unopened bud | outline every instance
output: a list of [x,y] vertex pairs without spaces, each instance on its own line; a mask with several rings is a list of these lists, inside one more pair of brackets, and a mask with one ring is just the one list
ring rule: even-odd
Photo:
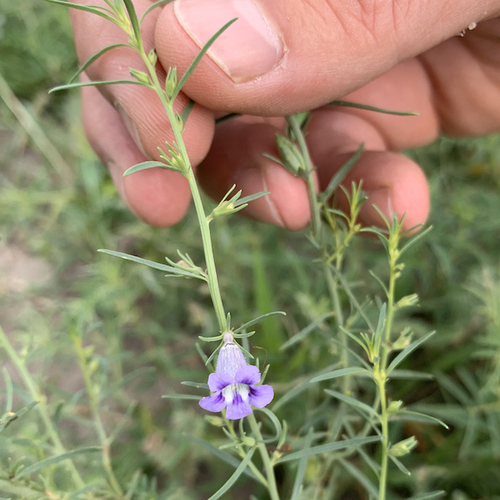
[[222,427],[226,424],[224,424],[224,420],[220,417],[207,415],[206,417],[205,415],[205,420],[210,424],[216,427]]
[[149,76],[144,72],[143,72],[132,68],[128,70],[132,77],[136,78],[136,80],[140,82],[149,86],[151,85],[151,81]]
[[388,412],[390,413],[394,413],[398,411],[401,407],[403,403],[401,400],[397,400],[399,401],[393,401],[389,404],[388,408]]
[[403,456],[409,454],[418,444],[418,442],[414,436],[410,437],[397,443],[390,448],[389,453],[394,456],[397,457]]
[[256,441],[253,437],[249,436],[244,436],[242,440],[242,443],[247,446],[250,447],[251,447],[255,446],[256,442]]
[[405,307],[409,307],[414,306],[418,304],[418,295],[416,294],[413,294],[402,297],[397,303],[397,306],[400,308]]
[[412,333],[409,328],[406,327],[400,334],[398,338],[393,342],[392,347],[393,350],[401,350],[405,348],[409,345],[410,345],[412,337]]
[[155,66],[157,61],[157,54],[155,49],[154,48],[149,52],[148,57],[148,59],[152,66]]
[[280,158],[284,166],[291,174],[298,177],[303,169],[303,159],[300,153],[297,149],[295,145],[287,138],[281,135],[276,134],[276,145],[280,155]]
[[177,86],[177,72],[175,67],[171,67],[168,71],[165,83],[165,91],[167,95],[167,96],[172,97]]

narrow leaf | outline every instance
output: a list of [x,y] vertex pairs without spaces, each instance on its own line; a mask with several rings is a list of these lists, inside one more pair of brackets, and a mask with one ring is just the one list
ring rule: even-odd
[[386,296],[389,296],[389,292],[387,288],[383,282],[373,271],[369,270],[370,275],[377,280],[377,281],[381,286]]
[[425,380],[432,380],[436,378],[433,374],[422,372],[411,370],[405,370],[401,369],[401,370],[396,369],[391,372],[390,377],[392,379],[402,379]]
[[256,448],[251,448],[246,456],[239,465],[238,467],[228,480],[215,494],[211,496],[208,500],[216,500],[229,490],[231,487],[243,473],[249,464],[254,453]]
[[6,393],[6,398],[5,413],[8,413],[12,411],[13,399],[13,388],[12,381],[8,372],[6,368],[4,366],[2,369],[3,376],[5,381]]
[[267,408],[257,408],[254,410],[264,413],[271,421],[275,429],[275,435],[268,439],[263,440],[264,443],[270,443],[278,441],[283,431],[283,428],[280,421],[272,411]]
[[340,282],[344,290],[348,296],[353,306],[369,327],[370,331],[374,332],[373,326],[370,320],[352,292],[351,288],[342,274],[335,266],[331,265],[330,267],[336,275]]
[[108,9],[97,6],[89,6],[81,4],[72,3],[68,1],[62,0],[45,0],[47,2],[65,6],[66,7],[86,11],[104,18],[110,21],[119,26],[118,21],[113,17],[113,13]]
[[148,7],[144,13],[142,15],[139,21],[141,25],[143,21],[146,16],[153,10],[162,5],[169,3],[170,3],[174,0],[158,0]]
[[201,60],[208,50],[221,34],[231,26],[238,18],[234,18],[226,24],[214,34],[202,48],[181,79],[178,83],[173,93],[172,100],[174,100]]
[[[192,435],[184,434],[185,437],[194,443],[204,448],[215,456],[236,469],[240,464],[240,463],[236,458],[214,446],[208,442]],[[258,481],[258,479],[250,468],[246,468],[243,473],[248,476]]]
[[49,94],[59,91],[64,90],[68,90],[76,88],[95,86],[109,85],[116,84],[128,84],[141,85],[145,86],[146,85],[136,80],[111,80],[109,81],[102,81],[82,82],[78,82],[65,85],[58,86],[53,88],[49,90]]
[[342,166],[331,179],[328,184],[325,190],[321,194],[321,200],[324,204],[327,202],[352,169],[361,156],[364,149],[364,143],[362,143],[358,149],[349,160],[342,165]]
[[202,336],[198,336],[199,339],[205,342],[219,342],[222,340],[221,335],[217,335],[217,336],[210,337]]
[[225,115],[220,117],[215,120],[215,124],[218,125],[221,123],[234,118],[241,116],[239,113],[229,113]]
[[145,265],[151,268],[169,273],[175,275],[183,276],[192,278],[196,278],[204,280],[204,277],[193,272],[190,272],[187,268],[186,270],[175,268],[171,266],[147,260],[139,257],[124,253],[110,250],[102,249],[98,249],[98,252],[117,257],[130,261]]
[[382,438],[379,436],[372,436],[364,438],[356,438],[329,443],[322,445],[316,446],[296,452],[285,455],[279,458],[275,463],[282,463],[301,459],[304,457],[308,457],[319,454],[328,453],[335,451],[346,449],[357,448],[366,444],[372,444],[370,443],[380,442]]
[[240,327],[233,331],[233,333],[237,334],[246,329],[262,321],[268,317],[275,315],[286,315],[286,313],[282,311],[274,311],[262,315],[240,326]]
[[188,400],[198,400],[198,401],[202,398],[199,396],[194,395],[178,394],[169,394],[160,396],[164,399],[169,399]]
[[344,107],[348,107],[373,111],[385,114],[388,114],[400,116],[418,116],[418,113],[414,112],[395,111],[363,104],[345,101],[337,100],[327,104],[333,106]]
[[269,195],[271,193],[268,191],[262,191],[242,198],[237,200],[234,204],[235,208],[240,206],[244,204],[246,205],[250,202],[262,197],[265,196]]
[[88,484],[83,487],[78,489],[71,492],[67,498],[70,500],[75,499],[80,499],[84,498],[86,499],[90,497],[90,495],[87,496],[83,494],[93,491],[97,491],[99,489],[103,490],[105,485],[104,481],[100,480],[95,480],[97,481],[92,481]]
[[442,497],[446,495],[446,491],[442,490],[438,490],[431,492],[422,494],[408,498],[407,500],[429,500],[438,498]]
[[180,384],[183,385],[191,387],[198,389],[204,389],[208,390],[209,388],[208,384],[204,383],[194,382],[188,381],[184,381]]
[[377,412],[373,408],[368,405],[349,396],[347,396],[336,391],[326,389],[325,392],[330,395],[346,403],[355,408],[360,410],[364,413],[370,415],[378,420],[380,418]]
[[464,406],[466,407],[474,404],[473,400],[467,393],[462,386],[457,383],[457,382],[447,375],[442,373],[437,373],[436,378],[440,386],[446,390]]
[[284,405],[291,401],[298,396],[303,392],[310,388],[309,380],[306,380],[292,389],[287,391],[282,397],[273,404],[272,409],[275,412]]
[[404,465],[399,459],[394,456],[389,454],[389,457],[392,461],[398,468],[398,469],[406,475],[410,476],[412,474],[411,473]]
[[125,387],[129,383],[139,377],[149,374],[155,373],[156,369],[155,367],[144,367],[135,370],[131,372],[126,375],[121,379],[114,383],[109,385],[106,390],[102,390],[102,398],[106,397],[115,393],[120,389]]
[[280,350],[282,351],[301,341],[308,335],[312,332],[324,321],[333,315],[332,311],[324,314],[311,323],[293,336],[283,344],[281,345]]
[[60,462],[65,460],[70,459],[78,455],[99,452],[103,452],[101,447],[94,446],[92,447],[81,448],[75,450],[42,460],[32,465],[25,468],[18,474],[15,475],[16,479],[29,475],[45,467],[56,464]]
[[269,159],[282,166],[284,166],[282,161],[278,158],[273,155],[267,153],[263,153],[263,156]]
[[345,350],[362,365],[368,370],[370,371],[372,370],[372,366],[371,366],[356,352],[352,349],[346,346],[340,341],[332,338],[331,341],[337,345],[341,350]]
[[116,48],[121,47],[131,47],[125,43],[116,43],[118,44],[113,44],[106,47],[101,50],[88,59],[86,62],[82,64],[69,80],[68,84],[75,82],[79,75],[84,71],[94,62],[100,57],[106,53]]
[[310,380],[310,383],[314,383],[319,382],[324,380],[328,380],[340,377],[347,375],[350,375],[362,373],[366,375],[371,376],[371,372],[370,371],[360,367],[349,367],[340,369],[319,375]]
[[419,241],[429,233],[433,228],[433,226],[429,226],[429,227],[422,231],[421,231],[410,239],[406,243],[400,250],[399,255],[399,257],[407,250],[412,246]]
[[441,425],[446,429],[449,429],[449,426],[441,420],[435,417],[423,413],[402,409],[404,410],[399,410],[390,416],[390,420],[400,420],[409,421],[422,422]]
[[469,410],[458,404],[423,404],[421,403],[413,406],[425,414],[431,414],[457,427],[465,427],[469,419]]
[[[180,116],[183,124],[185,125],[192,110],[196,102],[191,99],[189,99],[188,103],[187,103],[182,111]],[[174,1],[172,0],[167,0],[170,1]]]
[[171,167],[164,162],[154,161],[146,161],[135,165],[126,170],[123,176],[127,176],[140,171],[149,169],[154,168],[162,168],[166,169],[177,170],[177,169]]
[[[339,326],[340,330],[359,345],[361,346],[367,355],[368,356],[370,356],[370,351],[369,347],[364,341],[364,339],[358,339],[355,334],[354,334],[345,328],[341,326]],[[369,369],[369,365],[357,355],[359,359],[361,359],[364,365]],[[351,353],[356,353],[353,351],[351,351]]]
[[471,414],[467,420],[464,435],[460,447],[458,454],[458,457],[462,460],[466,458],[469,455],[470,449],[475,442],[478,436],[478,432],[484,424],[478,417],[477,415]]
[[378,499],[378,489],[366,475],[359,469],[349,462],[341,459],[339,461],[349,474],[360,483],[371,496]]
[[[309,456],[305,455],[300,458],[297,470],[295,474],[295,478],[292,493],[290,500],[299,500],[302,492],[303,480],[305,475],[308,457]],[[314,428],[310,427],[307,435],[304,441],[303,450],[310,449],[311,444],[313,440],[313,429]]]
[[[377,346],[380,346],[381,341],[384,329],[386,318],[386,313],[387,305],[388,304],[384,303],[381,308],[380,310],[378,322],[374,337],[375,337]],[[377,352],[379,351],[377,348]]]
[[387,370],[387,375],[389,375],[393,369],[397,367],[405,358],[421,345],[434,335],[437,332],[433,331],[423,337],[413,342],[409,345],[402,351],[398,354],[390,364]]
[[480,389],[476,381],[473,377],[468,370],[466,370],[463,366],[459,366],[456,371],[457,374],[460,379],[469,392],[471,394],[475,394],[479,393]]
[[122,0],[129,15],[129,16],[136,40],[142,43],[140,25],[134,5],[132,0]]

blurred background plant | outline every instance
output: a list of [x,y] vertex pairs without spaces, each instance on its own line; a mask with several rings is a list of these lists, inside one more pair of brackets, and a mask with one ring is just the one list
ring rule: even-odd
[[[199,262],[203,257],[194,213],[175,228],[158,230],[139,222],[124,208],[107,174],[86,144],[80,123],[79,99],[75,91],[48,95],[48,89],[67,80],[77,68],[67,11],[41,2],[0,0],[0,366],[0,496],[17,499],[70,497],[119,498],[203,499],[218,489],[234,469],[215,458],[198,440],[217,435],[195,402],[160,399],[162,394],[189,391],[180,380],[205,380],[207,372],[193,346],[198,335],[211,335],[217,328],[206,288],[188,280],[166,280],[161,273],[97,253],[96,248],[110,248],[158,261],[180,248]],[[424,166],[431,182],[433,231],[405,254],[405,271],[398,281],[397,298],[417,292],[421,303],[397,318],[419,335],[435,329],[438,333],[405,361],[404,368],[434,374],[431,380],[393,380],[389,384],[390,397],[447,421],[450,431],[425,423],[397,423],[394,440],[417,435],[418,447],[403,460],[412,475],[407,477],[394,467],[389,470],[390,498],[404,498],[443,489],[449,499],[500,499],[500,244],[500,137],[496,135],[473,140],[441,139],[429,147],[408,152]],[[331,352],[325,351],[323,323],[282,355],[279,346],[326,313],[324,276],[312,259],[317,256],[303,234],[292,234],[238,217],[217,220],[214,255],[225,265],[220,281],[229,310],[239,311],[235,323],[278,309],[287,311],[287,318],[271,317],[256,328],[263,359],[271,363],[275,390],[284,393],[331,364]],[[346,255],[344,271],[359,299],[383,295],[369,271],[388,278],[387,255],[379,242],[354,238]],[[275,408],[294,430],[318,412],[336,412],[334,400],[317,409],[317,402],[326,400],[312,384],[300,403]],[[365,463],[356,458],[341,469],[332,498],[368,498],[354,471],[371,476]],[[226,498],[264,497],[249,480],[242,477]],[[306,485],[318,486],[318,460],[310,459],[304,474]],[[292,470],[280,465],[277,476],[285,491],[292,490]],[[307,432],[289,437],[293,448]],[[326,498],[317,490],[306,498]]]

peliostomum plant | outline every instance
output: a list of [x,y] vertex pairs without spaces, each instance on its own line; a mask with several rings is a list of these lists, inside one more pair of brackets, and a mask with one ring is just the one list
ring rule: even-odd
[[[311,162],[305,139],[309,113],[288,117],[288,128],[285,135],[277,135],[276,142],[279,158],[272,158],[297,176],[303,178],[308,188],[312,216],[311,227],[307,235],[315,250],[326,282],[331,311],[315,320],[281,346],[283,350],[301,342],[318,326],[326,322],[330,331],[326,345],[335,344],[339,347],[327,369],[323,367],[281,395],[273,409],[277,412],[286,403],[300,404],[301,395],[315,384],[328,384],[324,389],[325,400],[317,403],[319,408],[333,409],[313,418],[307,417],[299,428],[288,429],[287,421],[266,407],[273,400],[274,392],[271,386],[261,382],[273,371],[267,365],[261,374],[249,350],[248,337],[252,335],[251,327],[272,313],[253,319],[238,327],[231,325],[231,314],[225,310],[212,244],[211,223],[219,217],[234,214],[265,192],[245,197],[233,187],[209,213],[206,208],[182,137],[185,124],[194,103],[189,102],[180,114],[175,111],[174,103],[184,84],[216,38],[238,20],[232,19],[207,42],[184,75],[178,80],[176,68],[169,68],[164,82],[159,80],[155,49],[146,52],[141,37],[141,23],[149,12],[167,1],[156,2],[138,19],[132,0],[104,0],[108,8],[76,4],[70,6],[104,17],[121,28],[129,37],[126,45],[141,56],[143,68],[130,68],[131,80],[104,82],[71,83],[54,90],[92,85],[129,84],[145,86],[158,95],[172,128],[174,139],[160,148],[161,161],[147,161],[130,168],[125,176],[150,168],[165,168],[182,174],[189,182],[199,226],[205,264],[195,263],[188,254],[178,251],[179,259],[166,258],[167,264],[154,262],[135,256],[109,250],[102,252],[146,265],[167,275],[199,280],[207,284],[219,330],[212,337],[200,337],[202,341],[218,344],[208,357],[201,348],[200,353],[209,371],[208,384],[185,382],[212,394],[197,398],[201,407],[210,412],[221,413],[220,417],[207,417],[212,424],[221,429],[228,440],[216,452],[217,456],[235,468],[234,473],[210,499],[221,498],[244,473],[266,490],[271,499],[334,498],[341,482],[339,467],[360,483],[371,497],[384,500],[387,495],[389,461],[405,474],[410,474],[400,458],[415,448],[416,440],[412,435],[393,443],[390,439],[390,422],[400,420],[417,420],[444,424],[436,419],[407,409],[402,401],[390,401],[386,387],[389,378],[418,376],[398,369],[399,365],[433,333],[414,340],[408,327],[399,332],[394,329],[395,317],[402,308],[415,306],[417,299],[414,294],[397,300],[395,285],[404,267],[401,258],[406,250],[425,233],[403,242],[402,220],[383,218],[387,229],[363,228],[358,221],[359,210],[365,201],[361,184],[345,188],[341,183],[362,152],[362,148],[342,167],[322,193],[316,193]],[[377,302],[360,303],[342,269],[352,240],[362,233],[370,233],[380,239],[386,250],[389,263],[388,283],[377,277],[384,299]],[[335,208],[335,192],[341,188],[349,200],[350,210],[346,215]],[[286,471],[290,479],[278,485],[275,468],[287,463],[295,464]],[[100,56],[116,46],[110,46],[100,51],[82,65],[73,80]],[[307,473],[308,463],[313,459],[320,465],[314,477]],[[336,100],[332,105],[349,105],[383,112],[387,111]],[[357,466],[349,459],[358,456],[363,466]],[[254,413],[255,409],[267,419],[259,422]],[[425,498],[440,496],[440,492],[426,493]],[[69,5],[59,0],[48,0],[54,3]],[[260,463],[253,457],[256,451],[260,457]],[[357,397],[363,389],[364,401]],[[370,476],[365,473],[366,465],[371,471]]]

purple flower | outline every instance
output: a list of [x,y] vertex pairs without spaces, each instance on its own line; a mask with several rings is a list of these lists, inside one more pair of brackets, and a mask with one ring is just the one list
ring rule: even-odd
[[256,366],[247,365],[246,361],[240,348],[233,341],[233,335],[227,331],[224,335],[224,344],[219,353],[215,373],[209,374],[208,384],[213,395],[201,399],[198,405],[207,410],[213,412],[218,412],[227,407],[226,418],[234,420],[242,418],[252,413],[251,405],[258,408],[262,408],[271,402],[274,395],[272,387],[268,385],[257,385],[260,381],[261,376]]

